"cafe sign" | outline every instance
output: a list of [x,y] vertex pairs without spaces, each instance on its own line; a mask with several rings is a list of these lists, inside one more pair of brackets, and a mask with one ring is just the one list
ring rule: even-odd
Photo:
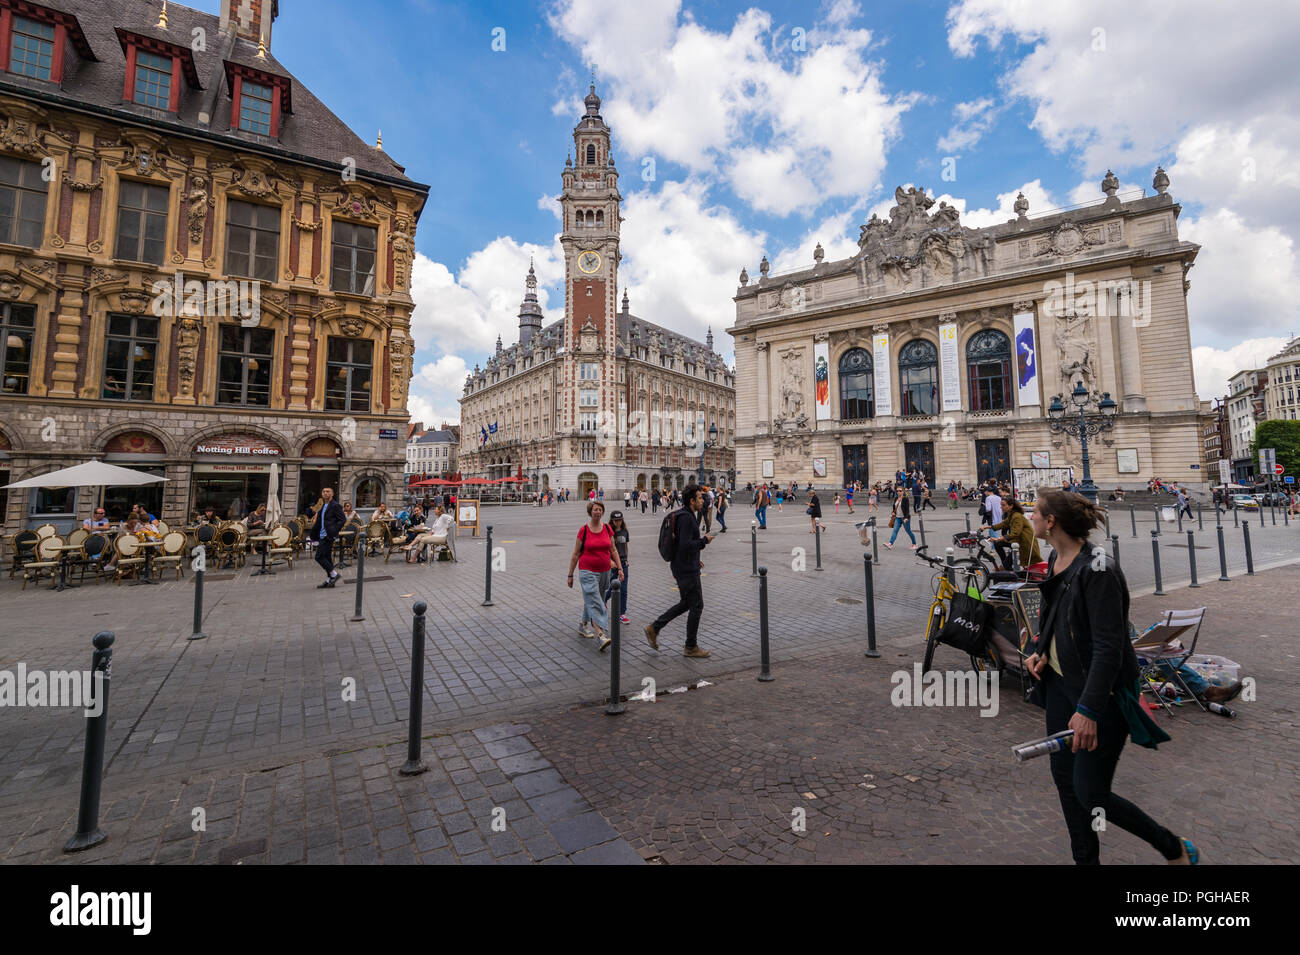
[[226,435],[218,438],[197,443],[194,447],[194,454],[237,456],[271,457],[281,455],[281,448],[259,437],[248,435]]

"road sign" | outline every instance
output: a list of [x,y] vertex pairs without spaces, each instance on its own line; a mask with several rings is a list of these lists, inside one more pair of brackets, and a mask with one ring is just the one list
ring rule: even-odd
[[1274,466],[1274,473],[1279,476],[1283,475],[1285,470],[1284,466],[1279,464]]
[[1289,484],[1295,484],[1295,476],[1286,476],[1284,479],[1284,483]]
[[1200,469],[1201,465],[1199,464],[1192,464],[1191,466],[1190,464],[1190,469],[1197,470],[1195,469]]

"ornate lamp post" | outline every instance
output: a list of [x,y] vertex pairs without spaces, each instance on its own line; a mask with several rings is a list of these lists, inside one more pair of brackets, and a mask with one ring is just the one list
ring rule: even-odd
[[[1080,379],[1069,396],[1071,407],[1067,408],[1060,393],[1054,396],[1048,409],[1051,431],[1079,437],[1081,445],[1083,476],[1082,493],[1095,504],[1097,498],[1097,489],[1091,478],[1088,437],[1097,435],[1114,427],[1118,407],[1107,392],[1098,397],[1096,393],[1088,393]],[[1073,419],[1077,411],[1078,420]]]
[[704,465],[705,455],[708,449],[717,446],[717,442],[718,430],[715,423],[710,426],[708,433],[709,437],[703,443],[701,448],[698,471],[698,479],[697,483],[702,487],[704,483]]

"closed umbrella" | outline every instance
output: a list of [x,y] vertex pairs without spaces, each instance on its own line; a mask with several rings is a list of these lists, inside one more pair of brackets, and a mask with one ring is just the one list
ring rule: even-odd
[[267,525],[271,526],[280,521],[282,514],[282,508],[279,497],[279,484],[278,461],[272,461],[268,486],[267,507]]

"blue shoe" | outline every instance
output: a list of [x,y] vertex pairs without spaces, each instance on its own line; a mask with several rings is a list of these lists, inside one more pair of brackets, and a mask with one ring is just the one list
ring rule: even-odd
[[1179,838],[1183,848],[1183,856],[1174,860],[1170,860],[1170,864],[1180,864],[1197,865],[1199,861],[1199,853],[1196,847],[1188,838]]

